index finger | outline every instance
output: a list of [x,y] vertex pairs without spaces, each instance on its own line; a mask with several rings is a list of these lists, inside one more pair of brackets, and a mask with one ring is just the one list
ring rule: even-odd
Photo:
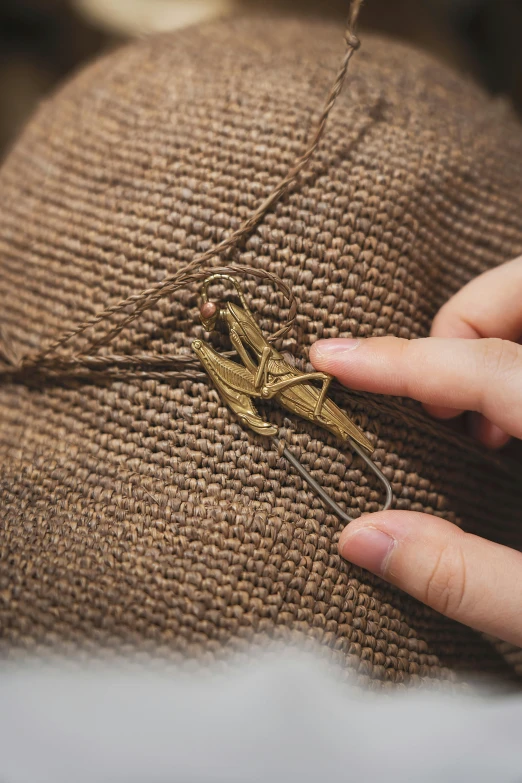
[[511,342],[494,339],[482,340],[431,338],[408,340],[392,337],[381,337],[358,340],[335,339],[318,341],[312,348],[310,358],[316,369],[334,376],[347,387],[377,393],[411,397],[425,404],[478,411],[506,432],[517,437],[522,437],[522,347]]

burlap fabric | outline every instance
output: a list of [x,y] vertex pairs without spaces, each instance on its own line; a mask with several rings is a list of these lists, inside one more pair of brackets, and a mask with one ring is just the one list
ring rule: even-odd
[[[160,375],[0,384],[1,545],[0,618],[3,653],[49,650],[138,649],[158,655],[215,657],[260,637],[315,639],[365,681],[390,684],[466,678],[470,672],[512,676],[522,660],[519,653],[444,618],[339,557],[336,545],[342,527],[265,440],[241,428],[207,381],[174,383]],[[342,30],[322,23],[245,17],[138,42],[92,65],[41,108],[4,164],[0,176],[0,268],[3,342],[17,357],[38,348],[107,305],[150,285],[220,240],[258,206],[297,158],[318,114],[342,52]],[[522,137],[510,111],[424,55],[388,41],[365,37],[318,154],[300,183],[229,260],[270,269],[292,285],[300,303],[296,327],[283,347],[301,359],[317,337],[392,334],[411,338],[426,335],[436,310],[471,277],[522,252]],[[393,483],[397,507],[433,512],[513,547],[521,546],[521,485],[410,405],[337,395],[377,445],[376,459]],[[270,407],[265,413],[280,424],[289,447],[350,513],[378,509],[379,489],[351,455],[325,432]],[[196,288],[162,301],[116,338],[110,349],[120,354],[190,352],[190,340],[199,335]],[[274,287],[245,280],[252,307],[266,333],[274,333],[289,313]]]

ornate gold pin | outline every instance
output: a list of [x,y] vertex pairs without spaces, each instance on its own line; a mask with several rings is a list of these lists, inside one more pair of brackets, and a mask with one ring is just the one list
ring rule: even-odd
[[[227,328],[232,345],[242,361],[242,365],[220,354],[203,340],[195,340],[191,345],[226,403],[236,414],[242,423],[261,435],[271,436],[274,443],[279,446],[277,427],[263,419],[254,406],[253,399],[275,400],[286,409],[326,429],[351,446],[384,485],[386,492],[385,510],[389,508],[393,498],[391,485],[381,471],[370,458],[374,450],[372,444],[340,408],[327,396],[332,377],[320,372],[304,373],[291,366],[277,350],[268,343],[249,308],[238,280],[226,274],[214,274],[207,278],[202,285],[202,305],[200,309],[201,322],[206,330],[211,332],[220,324]],[[342,519],[348,522],[352,520],[313,478],[290,451],[284,448],[283,455],[327,505]],[[218,304],[209,300],[208,292],[210,285],[220,281],[227,281],[233,284],[242,306],[229,302]]]

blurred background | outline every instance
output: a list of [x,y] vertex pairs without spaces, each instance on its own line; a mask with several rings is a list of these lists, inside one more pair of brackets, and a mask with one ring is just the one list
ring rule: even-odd
[[[226,13],[258,7],[305,13],[343,19],[349,0],[200,0],[0,0],[0,160],[39,101],[60,81],[87,60],[118,43],[147,32],[177,28]],[[518,109],[522,111],[522,0],[367,0],[361,26],[394,35],[431,51],[463,71],[471,73],[493,92],[509,95]]]

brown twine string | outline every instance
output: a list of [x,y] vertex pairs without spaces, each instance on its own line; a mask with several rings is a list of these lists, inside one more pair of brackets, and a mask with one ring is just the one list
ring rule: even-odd
[[[347,48],[341,64],[308,147],[285,177],[265,200],[239,228],[213,248],[197,256],[182,269],[162,281],[107,308],[79,325],[39,352],[27,355],[21,362],[14,361],[14,353],[8,350],[3,351],[7,364],[0,365],[0,379],[15,370],[18,378],[36,369],[62,373],[67,367],[93,369],[91,352],[109,343],[141,314],[152,307],[162,298],[202,280],[211,272],[221,272],[252,276],[272,282],[289,301],[289,321],[269,338],[273,342],[286,335],[295,320],[297,304],[290,287],[274,274],[266,270],[237,266],[218,267],[205,265],[213,259],[236,247],[254,230],[258,227],[266,215],[297,180],[315,153],[324,135],[329,116],[342,89],[351,58],[360,45],[354,29],[364,0],[352,0],[349,11],[345,35]],[[91,342],[75,354],[58,354],[58,350],[70,341],[125,310],[127,314],[120,322],[101,337]],[[200,373],[199,363],[194,358],[183,355],[169,357],[172,365],[177,365],[184,373],[192,369],[196,374]],[[106,370],[120,365],[111,364],[99,357],[99,366],[104,365]]]
[[[23,367],[42,366],[43,359],[53,356],[73,338],[82,335],[88,330],[122,312],[131,309],[120,322],[103,336],[77,353],[78,358],[88,352],[107,344],[144,312],[154,306],[160,299],[192,284],[205,277],[211,271],[216,271],[214,267],[203,268],[212,259],[240,245],[260,224],[266,215],[297,181],[300,175],[314,155],[324,135],[328,119],[344,84],[351,58],[360,45],[354,29],[364,0],[352,0],[348,16],[345,34],[346,51],[308,147],[285,177],[265,200],[241,226],[214,247],[197,256],[182,269],[154,285],[107,308],[92,318],[81,323],[43,350],[33,355],[27,355],[23,361]],[[288,331],[295,317],[296,307],[287,286],[275,276],[264,270],[256,270],[246,267],[241,269],[241,274],[250,274],[275,282],[281,290],[287,288],[291,302],[291,313],[289,323],[272,336],[272,340],[278,339]]]
[[[198,362],[194,368],[194,360],[191,354],[167,354],[157,355],[140,353],[131,355],[95,355],[52,357],[42,361],[38,367],[4,371],[0,369],[0,382],[23,380],[40,384],[47,381],[111,383],[115,381],[153,380],[163,383],[180,383],[186,381],[193,383],[206,383],[208,379]],[[464,459],[488,463],[519,480],[520,468],[514,461],[493,452],[487,452],[473,439],[461,433],[452,430],[429,418],[422,411],[407,407],[400,401],[393,398],[347,389],[334,380],[333,387],[338,395],[345,397],[347,402],[358,400],[379,415],[387,415],[408,425],[444,441],[451,446],[458,449]],[[304,366],[299,369],[307,370],[303,362],[298,362]],[[234,356],[232,351],[223,355]]]
[[[120,333],[144,312],[153,307],[160,299],[203,280],[211,273],[247,275],[273,283],[290,303],[288,321],[268,339],[273,342],[285,336],[293,325],[297,311],[297,302],[290,287],[276,275],[266,270],[234,265],[219,267],[211,264],[214,259],[239,246],[261,223],[266,215],[298,180],[322,141],[330,114],[344,85],[350,61],[361,45],[355,31],[363,0],[351,0],[345,32],[346,51],[308,146],[282,181],[242,225],[214,247],[197,256],[180,270],[141,292],[132,295],[105,309],[93,317],[81,323],[44,349],[19,361],[0,327],[0,337],[4,345],[3,354],[5,361],[0,363],[0,383],[28,380],[39,378],[106,379],[114,374],[119,378],[145,378],[163,381],[187,381],[199,382],[207,380],[198,361],[190,354],[151,355],[142,353],[130,355],[92,354],[95,350],[108,344]],[[418,412],[405,408],[401,402],[388,398],[377,398],[366,393],[350,391],[350,395],[361,399],[379,412],[388,413],[435,435],[475,457],[489,462],[511,473],[515,468],[493,454],[485,453],[471,439],[441,427]],[[125,317],[102,336],[90,342],[78,353],[58,353],[70,340],[126,311]],[[345,393],[344,387],[337,387]]]

